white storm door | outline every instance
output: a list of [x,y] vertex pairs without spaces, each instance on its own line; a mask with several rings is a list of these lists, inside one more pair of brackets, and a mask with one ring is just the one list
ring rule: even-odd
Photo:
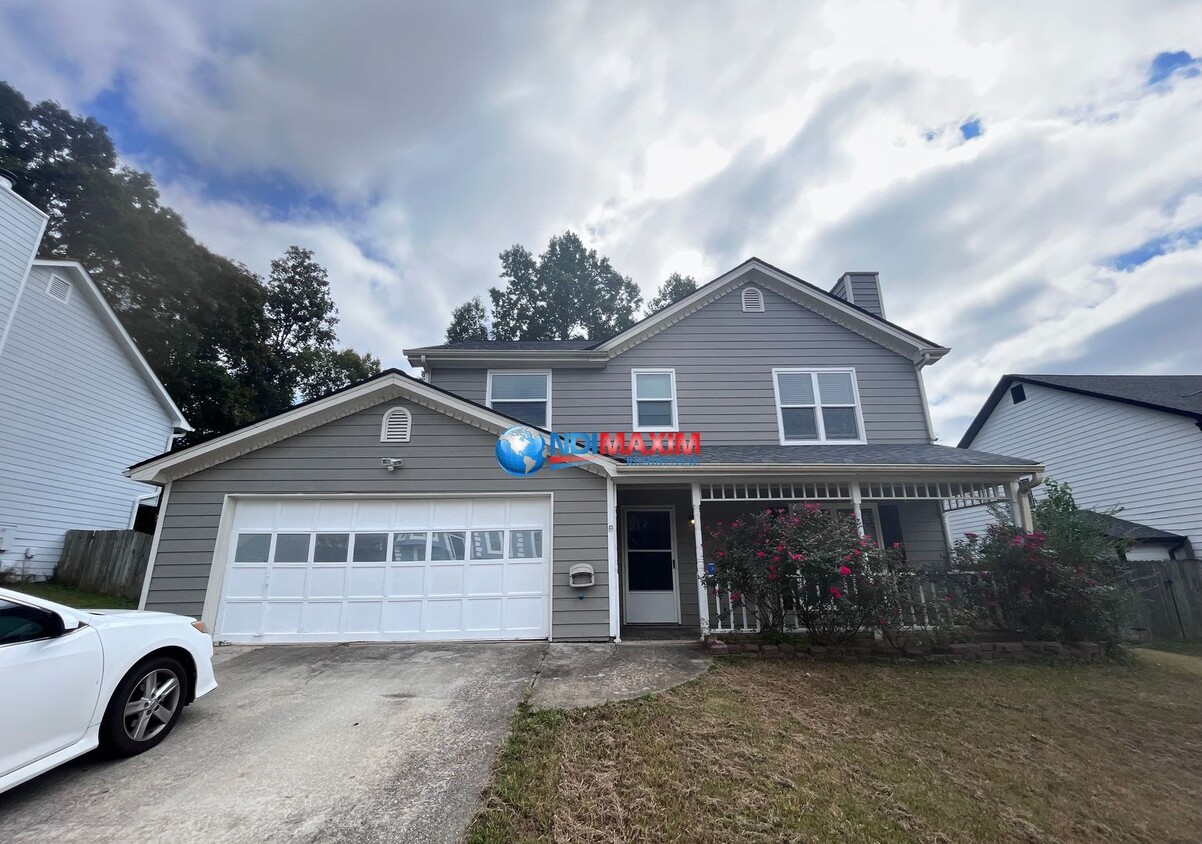
[[631,507],[624,510],[623,518],[624,534],[624,567],[625,619],[626,623],[680,623],[680,607],[674,537],[674,510],[670,507]]

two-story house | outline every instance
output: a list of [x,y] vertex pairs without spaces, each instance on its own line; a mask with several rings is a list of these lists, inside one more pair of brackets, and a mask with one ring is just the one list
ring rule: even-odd
[[59,559],[67,529],[125,529],[135,526],[141,505],[153,504],[160,492],[156,487],[130,480],[122,472],[132,463],[170,448],[173,436],[191,428],[83,267],[75,261],[35,259],[48,217],[16,193],[11,175],[0,171],[0,568],[33,577],[50,576]]
[[[241,642],[492,639],[616,640],[655,625],[680,625],[694,633],[738,622],[729,612],[729,597],[698,589],[706,565],[706,526],[749,510],[808,502],[859,515],[863,531],[881,543],[901,542],[914,566],[941,566],[948,547],[944,507],[1007,500],[1023,520],[1023,485],[1039,481],[1035,461],[934,445],[921,372],[949,350],[886,320],[876,273],[848,273],[828,292],[753,258],[616,336],[602,341],[468,342],[407,350],[421,381],[395,370],[206,443],[131,468],[134,479],[164,486],[165,505],[143,606],[203,616],[219,639]],[[558,444],[575,443],[588,453],[529,459],[517,477],[503,470],[497,454],[521,441],[501,436],[523,423]]]
[[[1133,544],[1124,554],[1130,559],[1193,559],[1202,547],[1202,397],[1202,375],[1033,375],[1009,374],[1002,377],[960,441],[961,448],[1003,451],[1040,460],[1050,478],[1070,484],[1079,507],[1099,512],[1091,519],[1114,537]],[[993,520],[987,507],[959,509],[949,520],[954,536],[980,531]]]

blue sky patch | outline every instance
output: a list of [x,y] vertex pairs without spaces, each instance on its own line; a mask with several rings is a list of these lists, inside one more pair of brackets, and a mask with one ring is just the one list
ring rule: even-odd
[[1197,226],[1149,240],[1132,250],[1115,256],[1105,263],[1118,271],[1128,271],[1146,263],[1155,257],[1185,248],[1192,247],[1202,241],[1202,226]]
[[1154,58],[1149,69],[1147,84],[1154,85],[1164,81],[1179,71],[1186,77],[1193,77],[1199,75],[1202,64],[1202,60],[1195,58],[1185,51],[1159,53]]
[[974,118],[960,125],[959,130],[964,140],[970,140],[982,135],[981,123],[979,118]]

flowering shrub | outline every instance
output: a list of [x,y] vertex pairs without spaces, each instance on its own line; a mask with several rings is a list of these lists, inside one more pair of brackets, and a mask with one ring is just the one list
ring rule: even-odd
[[1025,638],[1116,642],[1126,609],[1115,542],[1083,521],[1068,486],[1048,481],[1048,496],[1035,507],[1033,515],[1038,528],[1028,535],[1009,522],[990,525],[984,536],[969,533],[955,544],[952,556],[954,568],[976,573],[975,584],[966,591],[968,620],[979,625],[996,626]]
[[766,632],[781,632],[792,626],[804,627],[817,644],[835,644],[849,641],[862,631],[900,627],[900,604],[896,593],[907,590],[900,547],[880,548],[870,539],[861,537],[854,517],[834,515],[810,503],[793,509],[769,508],[712,528],[706,548],[713,569],[703,578],[703,585],[715,594],[728,594],[735,607],[746,608]]

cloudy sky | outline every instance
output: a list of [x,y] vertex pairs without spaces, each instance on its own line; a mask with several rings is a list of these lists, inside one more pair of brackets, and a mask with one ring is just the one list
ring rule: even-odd
[[954,348],[927,376],[933,414],[943,442],[954,442],[1002,372],[1198,373],[1202,359],[1202,3],[1178,3],[603,2],[318,2],[176,3],[163,0],[5,1],[0,7],[0,75],[32,99],[52,98],[108,124],[127,163],[149,170],[200,241],[260,272],[291,243],[309,246],[330,270],[345,342],[402,366],[401,348],[440,341],[452,307],[496,282],[499,250],[518,242],[539,253],[550,235],[574,228],[649,293],[673,270],[708,280],[754,254],[826,288],[847,269],[879,269],[890,318]]

